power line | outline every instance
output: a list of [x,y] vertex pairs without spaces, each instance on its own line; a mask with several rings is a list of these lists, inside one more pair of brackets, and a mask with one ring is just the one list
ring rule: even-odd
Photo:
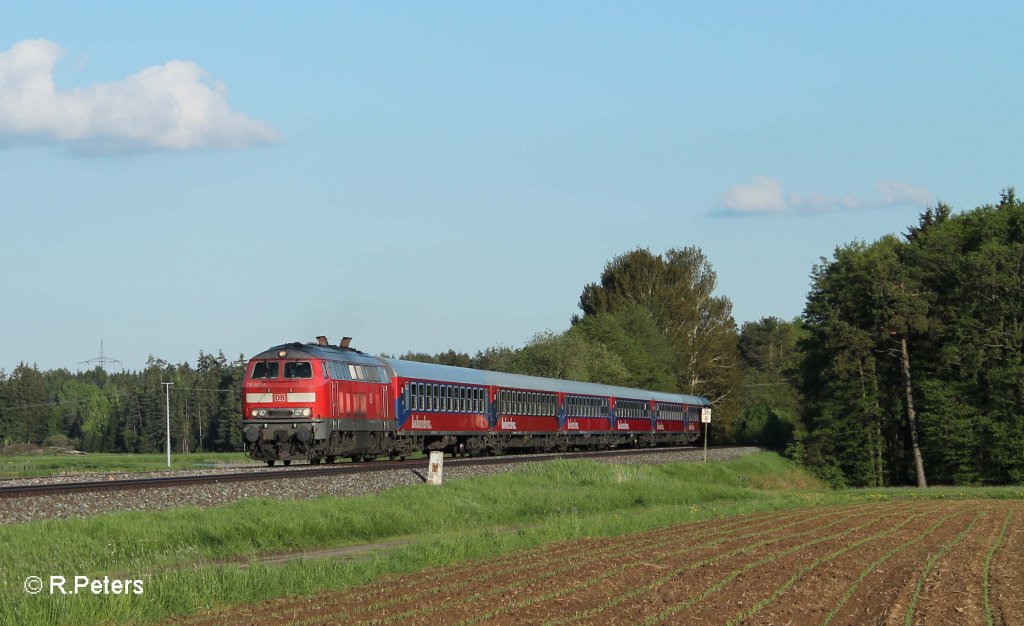
[[123,366],[119,360],[111,358],[105,356],[103,341],[101,338],[99,356],[93,358],[85,361],[79,362],[79,365],[90,364],[94,363],[106,371],[108,364],[112,365],[115,364],[123,370]]

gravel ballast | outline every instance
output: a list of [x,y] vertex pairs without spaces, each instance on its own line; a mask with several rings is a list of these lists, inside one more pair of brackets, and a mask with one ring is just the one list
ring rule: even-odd
[[[326,495],[351,496],[378,492],[398,486],[422,484],[420,465],[406,469],[294,479],[212,483],[199,485],[162,487],[136,490],[72,493],[53,495],[0,498],[0,523],[8,524],[47,519],[80,518],[115,511],[154,511],[181,506],[214,507],[250,498],[309,499]],[[609,452],[607,456],[594,459],[600,462],[627,464],[651,464],[702,461],[704,453],[700,448],[682,448],[639,455],[626,455]],[[444,470],[445,481],[512,471],[518,464],[460,467],[455,463],[446,463]],[[709,461],[725,461],[758,451],[756,447],[710,448],[707,453]],[[102,480],[106,475],[91,474],[74,477],[23,479],[3,483],[27,485],[73,480]],[[131,477],[179,475],[200,475],[204,473],[224,473],[224,470],[191,470],[187,471],[135,474]],[[124,479],[125,474],[116,474],[113,479]],[[237,471],[264,471],[268,470],[241,469]]]

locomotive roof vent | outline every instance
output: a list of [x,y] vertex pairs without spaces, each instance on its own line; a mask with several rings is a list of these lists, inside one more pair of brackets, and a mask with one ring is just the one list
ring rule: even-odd
[[339,347],[344,348],[349,348],[352,340],[352,337],[343,337],[343,338],[339,344]]
[[326,346],[330,344],[326,336],[317,336],[316,338],[318,345],[322,346]]

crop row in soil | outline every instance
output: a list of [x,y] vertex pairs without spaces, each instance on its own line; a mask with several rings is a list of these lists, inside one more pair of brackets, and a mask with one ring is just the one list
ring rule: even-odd
[[289,597],[238,607],[227,607],[177,622],[194,626],[218,624],[329,624],[336,623],[421,624],[529,623],[844,624],[911,623],[944,624],[985,623],[987,617],[997,624],[1024,624],[1024,503],[1013,501],[924,501],[823,507],[705,521],[611,539],[587,539],[561,543],[494,559],[389,578],[353,589],[320,592],[314,597]]

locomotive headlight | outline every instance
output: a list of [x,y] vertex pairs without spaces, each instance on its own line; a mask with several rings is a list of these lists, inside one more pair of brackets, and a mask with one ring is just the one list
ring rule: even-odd
[[259,416],[265,416],[267,415],[267,411],[264,409],[260,409],[259,412]]
[[258,411],[257,409],[253,409],[250,413],[252,417],[257,417],[258,415]]
[[305,417],[310,417],[311,415],[311,410],[310,408],[306,408],[302,410],[302,415]]

